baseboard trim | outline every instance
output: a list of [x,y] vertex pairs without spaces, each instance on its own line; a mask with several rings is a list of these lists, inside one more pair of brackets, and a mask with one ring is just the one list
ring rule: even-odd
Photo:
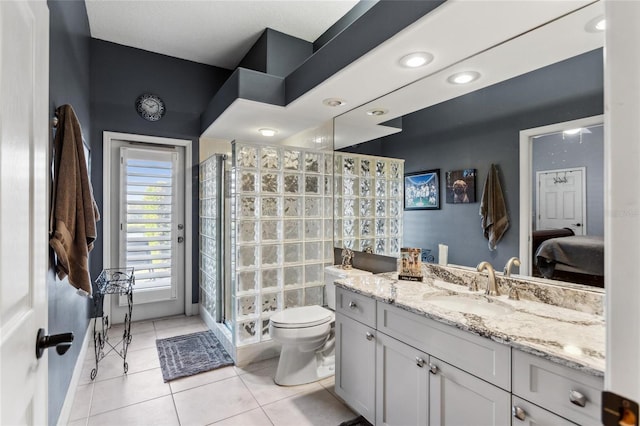
[[198,315],[199,315],[200,310],[199,309],[199,303],[192,303],[191,306],[191,311],[185,315],[189,316]]
[[82,373],[84,361],[88,350],[88,342],[92,339],[93,325],[96,318],[92,318],[89,322],[83,341],[81,342],[82,347],[77,359],[65,398],[57,423],[60,426],[68,424],[73,404]]

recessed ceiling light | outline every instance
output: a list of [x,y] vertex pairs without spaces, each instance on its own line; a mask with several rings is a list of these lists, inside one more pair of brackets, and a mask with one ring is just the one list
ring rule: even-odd
[[596,33],[598,32],[602,32],[606,30],[606,21],[604,17],[605,16],[599,16],[589,21],[585,26],[585,30],[588,32]]
[[480,73],[473,71],[464,71],[466,72],[460,72],[452,75],[446,80],[450,83],[455,84],[466,84],[476,80],[480,77]]
[[409,68],[415,68],[423,66],[429,63],[433,60],[433,55],[429,53],[425,52],[416,52],[403,56],[399,61],[402,66]]
[[257,131],[261,134],[261,135],[267,137],[271,137],[275,136],[278,132],[277,130],[268,128],[262,128]]
[[346,103],[345,101],[339,98],[326,98],[321,102],[325,105],[332,107],[336,107],[345,105]]
[[385,115],[388,111],[388,110],[381,108],[377,108],[366,111],[366,114],[372,116],[378,116]]

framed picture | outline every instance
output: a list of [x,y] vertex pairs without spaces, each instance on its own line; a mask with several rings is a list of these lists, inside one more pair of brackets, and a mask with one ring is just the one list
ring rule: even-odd
[[465,170],[448,171],[446,174],[446,203],[451,203],[455,204],[460,203],[476,203],[475,191],[476,169],[463,169]]
[[405,174],[404,179],[404,210],[440,209],[440,184],[439,179],[440,169],[434,169],[425,171]]

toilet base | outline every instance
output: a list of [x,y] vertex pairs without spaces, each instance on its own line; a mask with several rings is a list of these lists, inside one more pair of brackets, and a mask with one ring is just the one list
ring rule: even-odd
[[303,352],[299,350],[297,346],[291,346],[285,345],[282,349],[276,373],[274,380],[276,384],[284,386],[292,386],[310,383],[332,376],[335,372],[335,359],[334,352],[327,354],[320,352]]

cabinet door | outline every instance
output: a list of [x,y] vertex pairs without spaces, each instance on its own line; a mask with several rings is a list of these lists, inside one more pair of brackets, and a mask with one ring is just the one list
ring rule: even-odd
[[575,426],[576,424],[544,409],[537,406],[514,395],[512,400],[513,404],[512,409],[512,426]]
[[429,378],[428,356],[414,348],[398,341],[378,331],[377,337],[376,350],[376,425],[396,426],[428,425],[428,382]]
[[344,401],[371,423],[375,423],[375,330],[336,312],[335,330],[336,334],[336,362],[335,391]]
[[[430,407],[429,405],[430,426],[462,425],[490,426],[497,425],[510,425],[511,397],[509,393],[474,376],[448,364],[434,357],[430,357],[430,363],[434,372],[430,377],[429,386]],[[470,352],[468,356],[474,356]]]

